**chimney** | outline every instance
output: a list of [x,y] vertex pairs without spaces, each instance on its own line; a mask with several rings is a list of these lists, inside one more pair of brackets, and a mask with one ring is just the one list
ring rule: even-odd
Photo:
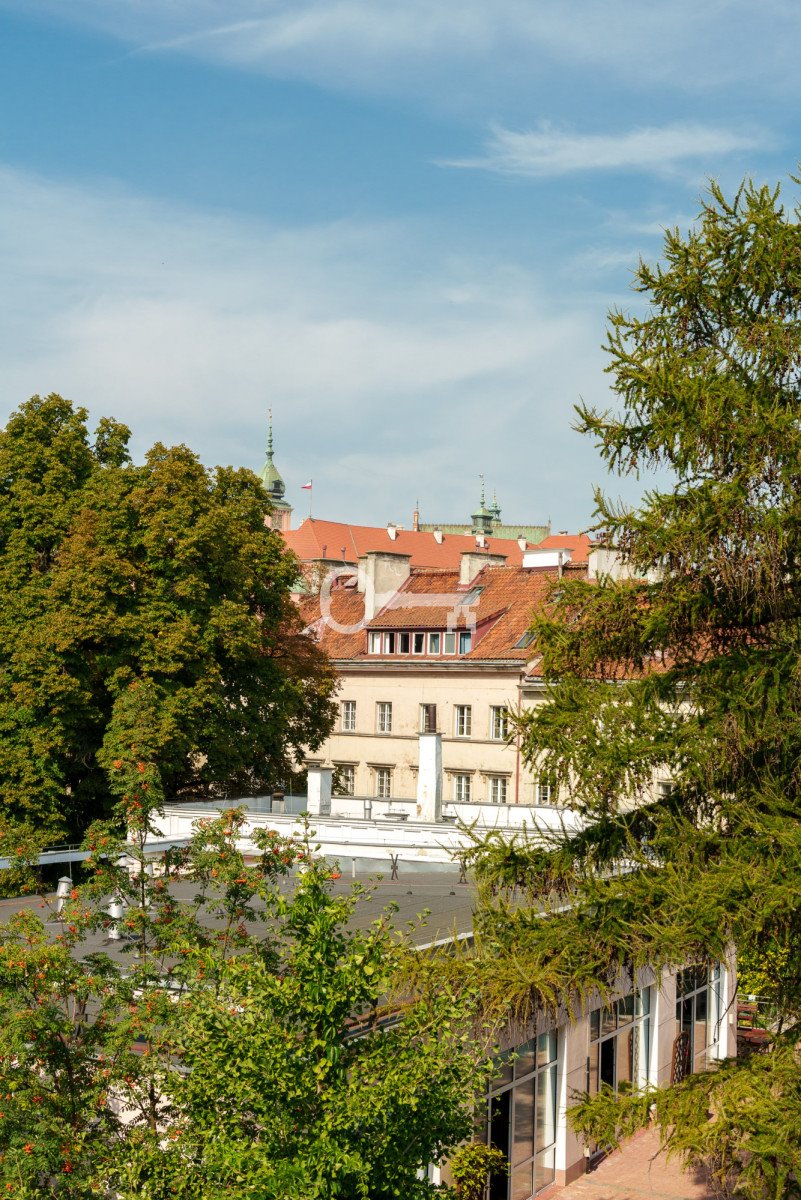
[[438,822],[442,816],[442,737],[440,733],[419,734],[417,794],[417,816],[421,821]]
[[460,585],[468,585],[485,566],[505,566],[507,556],[483,552],[466,551],[461,553],[460,576]]
[[371,551],[365,555],[359,557],[357,590],[365,596],[365,620],[370,621],[380,609],[384,607],[410,575],[410,555],[387,551]]
[[397,537],[397,526],[393,523],[388,523],[387,528],[387,533],[390,539],[394,541]]
[[517,538],[517,543],[521,551],[524,552],[526,551],[528,546],[527,539],[522,535]]
[[523,558],[523,567],[528,569],[541,568],[558,568],[560,573],[566,563],[572,562],[572,552],[567,549],[534,548],[526,551]]
[[444,537],[443,533],[441,529],[436,529],[432,532],[436,543],[441,545],[444,541]]

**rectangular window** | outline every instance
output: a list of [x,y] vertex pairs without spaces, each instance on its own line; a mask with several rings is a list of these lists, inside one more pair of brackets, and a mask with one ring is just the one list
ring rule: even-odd
[[392,729],[392,702],[378,702],[376,707],[377,713],[377,718],[376,727],[378,733],[391,733]]
[[352,764],[335,764],[333,773],[334,793],[339,796],[353,796],[355,792],[355,766]]
[[470,737],[472,725],[472,710],[470,705],[457,705],[455,708],[455,736],[460,737]]
[[546,778],[543,778],[538,781],[536,791],[537,805],[549,805],[555,802],[554,788],[552,782]]
[[352,700],[346,700],[341,703],[341,732],[355,732],[356,728],[356,702]]
[[385,635],[385,640],[384,649],[385,653],[391,654],[395,654],[395,648],[396,636],[394,632],[387,632]]
[[460,631],[459,636],[459,654],[465,654],[469,653],[472,647],[472,631]]
[[437,710],[435,704],[420,704],[420,732],[425,734],[437,732]]
[[410,634],[407,632],[401,632],[398,636],[398,654],[408,654],[410,651]]
[[454,654],[456,647],[456,634],[453,632],[446,632],[443,636],[443,654]]
[[425,651],[425,633],[413,633],[413,654],[423,654]]
[[468,803],[471,799],[471,776],[468,774],[455,774],[453,778],[453,797],[456,802]]
[[440,649],[441,635],[438,633],[429,633],[428,638],[428,653],[431,655],[439,655]]
[[634,992],[604,1008],[594,1010],[590,1015],[590,1054],[588,1060],[588,1090],[592,1096],[605,1086],[616,1092],[621,1088],[638,1087],[647,1082],[650,1039],[650,1000],[642,993]]
[[504,706],[492,706],[490,709],[490,737],[494,740],[505,740],[508,733],[508,709]]
[[377,798],[390,798],[391,792],[392,769],[388,767],[379,767],[375,769],[375,793]]
[[488,780],[488,798],[490,803],[497,804],[503,804],[507,803],[507,788],[508,782],[506,777],[500,776],[491,776]]
[[371,631],[368,635],[368,650],[370,654],[380,654],[382,649],[382,634],[379,632]]

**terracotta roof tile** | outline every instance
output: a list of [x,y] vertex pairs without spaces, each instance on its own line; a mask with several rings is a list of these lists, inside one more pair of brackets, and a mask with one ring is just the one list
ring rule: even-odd
[[592,541],[588,534],[554,534],[546,537],[531,549],[566,549],[571,551],[571,559],[573,563],[580,564],[587,562]]
[[[471,652],[454,659],[485,660],[506,660],[524,665],[534,656],[530,647],[517,645],[530,626],[535,611],[545,603],[557,578],[556,569],[525,569],[521,567],[486,566],[468,586],[460,586],[458,571],[414,570],[389,603],[371,620],[363,625],[364,597],[353,588],[341,586],[334,588],[328,601],[322,600],[326,614],[321,613],[320,598],[310,598],[302,603],[302,612],[330,656],[336,659],[399,659],[398,655],[367,655],[367,630],[420,630],[475,629]],[[449,656],[432,656],[431,661],[446,662],[455,660]],[[416,662],[427,657],[414,655]]]
[[475,535],[444,534],[441,544],[436,541],[433,532],[406,530],[397,530],[393,540],[385,527],[371,527],[307,518],[297,529],[284,532],[283,536],[288,547],[304,562],[326,559],[336,562],[356,563],[359,557],[369,552],[378,550],[410,555],[412,567],[458,568],[462,553],[468,550],[506,555],[507,565],[521,565],[523,552],[515,539],[504,539],[488,536],[483,546],[478,548]]

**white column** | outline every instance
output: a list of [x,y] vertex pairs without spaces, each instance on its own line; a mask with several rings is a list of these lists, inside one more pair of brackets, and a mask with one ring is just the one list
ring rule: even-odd
[[333,769],[325,767],[308,769],[307,802],[307,810],[311,815],[322,816],[331,816],[332,779]]
[[442,757],[441,734],[437,733],[419,734],[417,796],[417,816],[421,821],[439,822],[442,816]]

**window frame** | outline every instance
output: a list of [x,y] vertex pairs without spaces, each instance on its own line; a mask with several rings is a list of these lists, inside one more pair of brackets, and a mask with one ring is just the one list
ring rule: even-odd
[[374,791],[376,799],[391,799],[392,793],[392,782],[393,768],[389,766],[378,766],[373,768],[374,776]]
[[[490,727],[489,732],[490,740],[501,742],[506,742],[509,732],[509,721],[510,711],[507,705],[490,705]],[[496,733],[496,724],[501,731]]]
[[420,710],[419,731],[422,734],[429,734],[437,732],[437,705],[434,703],[420,703],[419,710]]
[[472,705],[468,704],[460,704],[454,706],[454,737],[466,739],[472,737]]
[[333,794],[339,797],[351,797],[355,796],[355,780],[356,764],[352,763],[333,763],[334,767],[340,774],[341,780],[343,773],[348,773],[350,782],[350,790],[344,789],[339,789]]
[[356,732],[356,719],[357,709],[355,700],[342,700],[340,703],[340,732],[345,733],[352,733]]
[[[508,804],[508,788],[509,780],[506,775],[487,775],[488,790],[487,788],[488,803],[497,804]],[[503,792],[502,797],[493,798],[492,792],[496,788]]]
[[[466,772],[454,772],[452,775],[452,790],[454,803],[472,803],[472,773]],[[463,792],[467,794],[459,794]]]
[[393,714],[391,701],[378,701],[376,704],[376,732],[384,735],[392,733]]

